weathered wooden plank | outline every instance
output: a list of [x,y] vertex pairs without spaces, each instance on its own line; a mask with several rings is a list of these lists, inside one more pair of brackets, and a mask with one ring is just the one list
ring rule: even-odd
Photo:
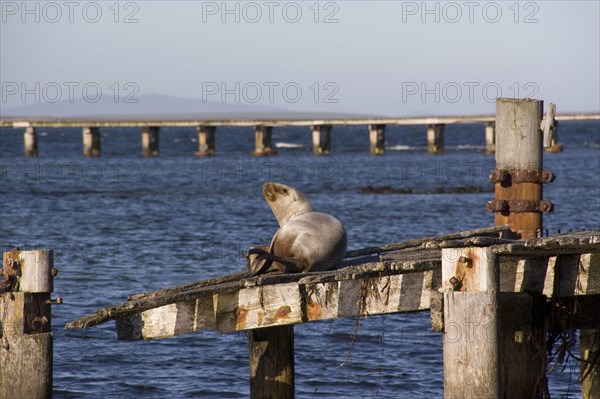
[[179,335],[180,334],[216,328],[214,312],[214,300],[212,294],[190,301],[175,303],[116,319],[116,327],[117,335],[119,340],[136,340],[143,339],[162,338]]
[[554,236],[515,241],[503,244],[492,245],[491,250],[499,255],[512,256],[529,256],[533,257],[546,256],[551,256],[561,254],[576,254],[596,252],[600,252],[600,231],[583,232],[571,233]]
[[219,332],[229,332],[264,327],[297,323],[302,321],[301,299],[298,284],[294,283],[266,286],[260,286],[242,289],[238,291],[223,293],[216,295],[216,327]]
[[500,288],[502,292],[522,292],[542,294],[548,296],[563,297],[600,294],[600,252],[577,255],[565,255],[535,258],[516,259],[512,257],[502,258],[501,265]]
[[377,254],[411,248],[420,247],[424,244],[450,240],[456,240],[479,236],[485,236],[487,235],[496,236],[501,233],[509,231],[510,229],[508,225],[504,226],[496,226],[481,228],[453,233],[437,236],[426,237],[418,239],[384,245],[376,247],[370,247],[346,252],[346,258],[350,258],[367,255]]
[[[383,256],[385,260],[328,272],[296,275],[265,275],[248,282],[223,288],[213,287],[205,292],[197,291],[197,298],[133,314],[118,321],[117,330],[120,339],[148,339],[166,337],[184,333],[216,328],[222,331],[233,331],[263,326],[285,324],[344,317],[424,310],[429,308],[432,295],[430,290],[441,288],[433,284],[434,266],[440,263],[429,258],[418,260],[418,252],[409,256],[417,256],[417,261],[400,262],[402,256],[391,254]],[[596,254],[583,254],[580,259],[563,260],[560,285],[555,283],[555,269],[556,257],[517,259],[513,257],[504,257],[501,263],[501,291],[538,293],[550,296],[559,288],[558,296],[588,295],[600,293],[600,256]],[[218,303],[220,318],[214,318],[217,311],[213,303]]]
[[216,294],[193,301],[172,304],[133,315],[117,319],[117,330],[119,339],[143,339],[162,338],[207,329],[216,329],[222,332],[228,332],[344,317],[365,316],[379,314],[425,310],[429,308],[433,271],[426,271],[359,279],[299,284],[294,282],[276,285],[257,286]]
[[232,292],[245,288],[295,282],[306,279],[313,279],[317,281],[335,281],[393,274],[397,274],[404,270],[416,270],[433,269],[440,262],[436,260],[427,258],[404,262],[396,260],[386,260],[379,262],[371,262],[343,268],[335,271],[310,273],[263,275],[257,277],[190,289],[168,291],[166,295],[155,295],[151,293],[138,299],[127,301],[117,305],[97,310],[95,313],[67,323],[66,328],[85,328],[112,320],[173,303],[189,301],[208,295]]

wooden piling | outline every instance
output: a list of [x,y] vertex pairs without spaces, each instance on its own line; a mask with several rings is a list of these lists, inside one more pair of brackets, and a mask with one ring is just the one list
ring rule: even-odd
[[370,151],[370,155],[384,155],[385,151],[385,129],[386,125],[378,124],[369,125]]
[[428,124],[427,127],[427,135],[428,149],[428,153],[433,154],[444,154],[444,138],[443,134],[445,125],[443,124]]
[[155,157],[159,155],[159,127],[155,126],[146,126],[142,128],[142,156],[146,157],[151,156]]
[[[542,182],[513,182],[514,173],[518,171],[528,171],[541,172],[543,164],[542,157],[542,137],[540,129],[542,115],[543,101],[531,99],[498,99],[496,103],[496,171],[503,171],[511,175],[502,181],[495,183],[495,195],[496,201],[513,201],[530,202],[534,203],[542,201]],[[502,225],[508,224],[514,233],[520,234],[521,238],[526,239],[538,236],[542,227],[542,215],[540,211],[511,211],[509,203],[504,202],[500,211],[495,211],[495,225]]]
[[24,148],[26,157],[38,157],[38,146],[36,129],[33,127],[26,127],[24,134]]
[[294,399],[294,338],[293,325],[279,326],[255,329],[248,332],[250,367],[250,398],[255,399]]
[[259,125],[254,127],[255,135],[255,149],[252,153],[253,156],[269,156],[276,155],[276,151],[272,145],[272,126],[263,126]]
[[580,352],[582,361],[581,366],[582,394],[582,399],[600,399],[600,329],[595,329],[582,329],[580,332]]
[[86,157],[99,157],[101,154],[101,141],[99,129],[98,127],[84,127],[82,132],[83,140],[83,155]]
[[52,291],[53,261],[53,250],[40,250],[24,251],[14,250],[3,253],[3,273],[4,280],[2,284],[4,292],[0,294],[0,398],[52,398],[52,387],[53,339],[51,328],[50,292]]
[[485,151],[487,154],[491,154],[495,153],[495,122],[487,122],[485,125],[485,135],[486,149]]
[[[496,169],[491,177],[495,184],[495,201],[488,205],[495,213],[495,225],[509,225],[512,232],[524,239],[537,237],[541,233],[542,225],[541,205],[542,195],[542,134],[540,128],[543,106],[543,101],[531,99],[496,99]],[[543,391],[545,383],[545,349],[543,327],[544,297],[522,293],[502,295],[501,308],[501,329],[500,334],[502,346],[501,359],[503,366],[502,384],[505,397],[538,397]]]
[[215,134],[216,128],[213,126],[197,126],[198,137],[199,149],[195,154],[197,156],[211,156],[215,155]]
[[488,248],[471,247],[469,248],[447,248],[442,250],[442,288],[444,292],[444,334],[443,347],[444,369],[444,398],[502,398],[500,352],[498,333],[498,306],[499,276],[498,257]]
[[312,132],[313,154],[318,155],[330,155],[330,136],[332,125],[313,125],[311,128]]

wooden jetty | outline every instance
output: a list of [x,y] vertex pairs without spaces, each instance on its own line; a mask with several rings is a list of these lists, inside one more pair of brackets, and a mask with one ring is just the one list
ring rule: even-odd
[[[401,118],[348,118],[310,119],[306,118],[290,119],[137,119],[120,119],[34,118],[29,119],[15,118],[0,119],[0,127],[25,129],[24,136],[25,157],[37,156],[38,152],[37,128],[83,128],[83,154],[87,157],[96,157],[101,155],[101,143],[100,128],[117,127],[141,127],[142,156],[159,156],[159,133],[161,127],[196,127],[198,135],[198,150],[194,155],[201,156],[215,156],[216,128],[225,126],[253,127],[255,136],[255,149],[250,153],[255,156],[268,156],[277,154],[271,139],[273,128],[285,126],[309,126],[311,131],[313,155],[329,155],[331,151],[331,128],[336,125],[366,125],[368,130],[371,155],[383,155],[385,151],[385,131],[387,125],[425,125],[429,154],[442,154],[444,150],[444,127],[449,124],[466,123],[483,123],[485,127],[485,145],[487,153],[493,153],[495,149],[495,115],[470,116],[405,117]],[[577,114],[560,114],[555,116],[555,121],[573,121],[600,120],[600,113],[579,113]],[[556,142],[556,136],[546,152],[561,152],[562,146]]]
[[[68,324],[67,328],[84,328],[115,319],[118,338],[122,340],[157,339],[210,329],[224,333],[249,330],[251,397],[293,397],[293,324],[345,317],[361,317],[400,312],[431,311],[432,329],[444,332],[444,375],[445,395],[449,398],[478,397],[540,397],[545,387],[546,337],[551,329],[580,329],[583,336],[600,337],[600,231],[571,233],[549,237],[520,240],[500,238],[509,228],[501,226],[356,251],[336,271],[241,278],[240,274],[132,296],[124,303],[104,309]],[[599,346],[582,346],[582,357],[590,360]],[[560,310],[565,316],[557,321],[555,316]],[[599,383],[584,379],[584,386]],[[584,397],[592,397],[598,385]]]
[[[554,131],[554,107],[549,106],[544,119],[542,101],[498,99],[496,107],[497,146],[496,151],[496,169],[490,177],[495,186],[495,199],[488,203],[488,209],[495,214],[496,226],[351,251],[335,270],[315,273],[251,275],[244,272],[151,292],[132,295],[123,303],[105,308],[67,324],[66,328],[85,328],[115,319],[118,339],[132,340],[162,338],[209,329],[225,332],[248,330],[250,388],[251,398],[294,398],[294,324],[344,317],[361,317],[400,312],[430,311],[433,330],[443,332],[444,392],[445,398],[547,398],[547,347],[560,344],[560,338],[569,330],[580,330],[582,394],[585,399],[597,398],[600,393],[600,231],[573,232],[541,238],[543,212],[552,211],[553,204],[543,198],[542,186],[553,181],[553,173],[542,169],[542,144],[551,145]],[[26,385],[25,373],[21,372],[15,379]],[[19,369],[18,361],[12,357],[10,369]],[[0,373],[0,387],[8,376]],[[8,293],[2,295],[2,301],[10,301]]]

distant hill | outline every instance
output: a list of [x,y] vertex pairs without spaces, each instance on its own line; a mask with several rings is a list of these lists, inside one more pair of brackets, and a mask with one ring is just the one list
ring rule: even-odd
[[278,107],[244,103],[227,103],[213,102],[169,96],[151,94],[137,97],[138,103],[127,103],[121,98],[116,99],[105,96],[95,103],[89,102],[81,98],[75,99],[74,102],[62,101],[54,103],[44,102],[8,107],[3,106],[0,112],[2,119],[13,119],[26,118],[30,120],[41,119],[67,118],[82,119],[108,119],[112,120],[133,119],[139,120],[174,119],[235,119],[254,118],[273,119],[306,118],[365,117],[374,115],[358,115],[338,113],[294,112]]

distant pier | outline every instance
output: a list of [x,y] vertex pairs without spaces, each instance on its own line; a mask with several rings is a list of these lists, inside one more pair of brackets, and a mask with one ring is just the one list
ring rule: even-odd
[[[484,123],[485,151],[490,154],[495,152],[495,125],[496,119],[494,115],[473,116],[406,117],[400,118],[372,118],[292,119],[158,119],[114,119],[38,118],[29,120],[22,118],[0,119],[0,127],[9,128],[24,128],[24,151],[26,157],[34,157],[39,154],[36,128],[82,128],[83,155],[87,157],[97,157],[101,155],[101,146],[100,129],[119,127],[141,127],[142,156],[159,156],[159,133],[161,127],[197,127],[199,148],[195,155],[200,156],[215,156],[216,131],[218,127],[253,127],[255,135],[255,149],[249,153],[255,156],[271,156],[277,154],[271,139],[273,129],[285,126],[308,126],[312,135],[312,149],[315,156],[331,155],[331,135],[334,126],[364,125],[368,126],[369,144],[369,152],[373,155],[383,155],[385,151],[385,131],[387,125],[425,125],[429,154],[444,154],[444,127],[449,124],[470,123]],[[556,114],[555,121],[577,121],[600,120],[600,113]],[[554,141],[547,152],[559,152],[563,149],[554,136]]]

